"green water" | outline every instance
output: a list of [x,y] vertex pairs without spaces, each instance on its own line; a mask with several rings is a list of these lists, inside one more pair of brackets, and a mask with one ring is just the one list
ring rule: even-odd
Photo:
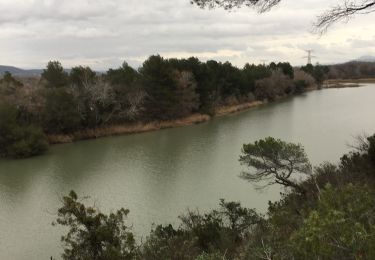
[[317,91],[238,114],[215,119],[204,124],[149,133],[84,141],[73,144],[54,146],[47,155],[26,160],[12,161],[0,161],[0,259],[31,260],[47,259],[51,256],[57,258],[62,250],[59,239],[64,230],[51,226],[51,222],[56,218],[56,210],[60,204],[59,198],[73,189],[80,195],[90,195],[97,205],[107,212],[122,207],[130,208],[129,223],[140,237],[145,235],[150,230],[152,222],[163,223],[170,222],[178,224],[177,216],[188,208],[206,210],[217,206],[220,198],[242,202],[246,206],[265,212],[268,200],[278,199],[280,190],[276,187],[260,192],[255,190],[253,186],[237,178],[242,168],[237,161],[242,144],[268,136],[272,136],[303,144],[313,164],[317,164],[326,160],[337,161],[341,155],[349,149],[347,145],[353,140],[353,136],[364,132],[375,133],[375,85],[365,87]]

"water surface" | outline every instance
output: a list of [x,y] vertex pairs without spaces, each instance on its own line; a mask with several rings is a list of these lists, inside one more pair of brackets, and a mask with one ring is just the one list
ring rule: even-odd
[[49,259],[50,256],[58,257],[62,250],[59,239],[63,231],[50,225],[56,217],[56,211],[60,204],[59,198],[73,189],[80,195],[90,195],[97,205],[106,212],[122,207],[130,208],[130,213],[128,223],[133,225],[134,231],[140,236],[148,234],[152,223],[178,223],[177,216],[188,208],[207,210],[217,206],[220,198],[242,202],[245,206],[257,209],[262,212],[266,211],[268,201],[278,199],[280,190],[276,187],[268,189],[262,192],[256,191],[252,185],[237,178],[242,169],[238,162],[238,157],[243,143],[269,136],[303,144],[313,164],[318,164],[326,160],[337,162],[342,154],[349,150],[348,145],[356,134],[375,132],[374,112],[375,108],[375,85],[369,85],[365,87],[316,91],[237,114],[219,118],[203,124],[142,134],[107,138],[79,142],[72,144],[53,146],[47,155],[25,160],[12,161],[0,161],[0,259],[31,260]]

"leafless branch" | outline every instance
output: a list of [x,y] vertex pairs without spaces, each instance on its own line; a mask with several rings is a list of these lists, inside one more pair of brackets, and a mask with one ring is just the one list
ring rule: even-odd
[[261,13],[268,11],[273,7],[278,4],[281,0],[191,0],[191,3],[197,5],[202,8],[206,8],[210,9],[217,8],[217,7],[222,8],[226,10],[231,10],[235,8],[239,8],[244,6],[251,7],[252,7],[256,9]]
[[315,24],[316,33],[317,32],[321,34],[325,33],[330,26],[335,23],[341,21],[347,21],[351,19],[354,15],[361,14],[367,14],[375,11],[375,0],[364,0],[360,1],[356,0],[344,0],[343,3],[334,6],[322,14],[317,17],[317,21]]

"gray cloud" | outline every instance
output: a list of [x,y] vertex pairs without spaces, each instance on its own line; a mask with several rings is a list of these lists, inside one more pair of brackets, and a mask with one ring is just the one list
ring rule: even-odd
[[320,62],[324,63],[345,61],[359,56],[375,53],[373,45],[374,35],[371,26],[375,20],[375,15],[362,16],[348,24],[338,24],[321,38],[310,33],[315,16],[337,0],[309,0],[293,1],[284,0],[281,5],[268,13],[260,15],[250,9],[245,8],[228,13],[222,10],[202,10],[191,5],[188,0],[59,0],[0,0],[0,9],[3,13],[0,17],[0,64],[6,64],[29,68],[34,67],[43,67],[48,60],[55,59],[61,60],[66,67],[82,64],[89,65],[96,69],[105,69],[118,66],[125,60],[137,67],[147,56],[158,53],[170,57],[185,57],[192,55],[205,59],[229,60],[236,65],[241,66],[248,61],[257,63],[262,59],[281,61],[290,61],[295,65],[304,63],[304,49],[313,48]]

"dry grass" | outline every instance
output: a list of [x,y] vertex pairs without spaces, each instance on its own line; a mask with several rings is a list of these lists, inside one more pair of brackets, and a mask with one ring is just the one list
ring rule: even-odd
[[356,87],[360,87],[361,85],[359,84],[374,83],[375,83],[375,78],[364,78],[362,79],[344,79],[326,80],[324,83],[324,88],[343,88]]
[[186,126],[201,123],[210,120],[210,118],[208,115],[196,114],[180,119],[167,121],[155,121],[147,123],[131,123],[127,124],[117,125],[92,129],[88,129],[75,132],[71,135],[49,135],[48,137],[50,144],[55,144],[70,143],[78,140],[93,139],[110,136],[130,134],[146,132],[154,131],[162,129],[178,127]]
[[257,107],[265,103],[261,101],[252,101],[254,102],[249,102],[233,105],[226,106],[222,106],[216,109],[216,114],[217,116],[221,116],[234,113],[252,108]]
[[[202,114],[194,114],[181,119],[165,121],[155,121],[147,123],[131,123],[104,127],[92,129],[87,129],[78,131],[70,135],[49,135],[48,138],[50,144],[58,144],[69,143],[80,140],[101,138],[102,137],[131,134],[154,131],[162,129],[180,127],[202,123],[210,120],[210,116]],[[216,109],[216,115],[221,116],[253,108],[264,104],[264,102],[258,101],[250,102],[225,106],[222,106]]]
[[57,144],[70,143],[74,141],[74,137],[70,135],[48,135],[48,142],[51,144]]

